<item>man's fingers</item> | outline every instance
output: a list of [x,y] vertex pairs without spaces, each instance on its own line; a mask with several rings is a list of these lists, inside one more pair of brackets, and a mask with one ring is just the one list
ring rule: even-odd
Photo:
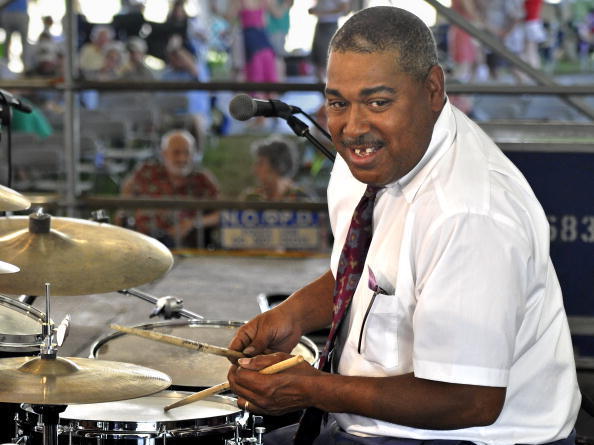
[[229,345],[229,349],[235,350],[243,353],[249,356],[256,355],[262,352],[266,348],[268,339],[262,338],[258,339],[258,325],[249,324],[240,328]]
[[283,352],[276,352],[276,353],[264,355],[259,355],[254,357],[246,358],[242,358],[238,360],[238,365],[242,368],[251,370],[258,371],[279,362],[291,357],[291,355]]

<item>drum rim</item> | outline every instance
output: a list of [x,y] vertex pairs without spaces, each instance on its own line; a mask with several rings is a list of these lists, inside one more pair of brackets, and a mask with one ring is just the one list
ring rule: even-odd
[[[60,414],[59,424],[63,431],[72,431],[75,437],[79,434],[97,433],[108,434],[112,436],[107,438],[117,438],[118,435],[135,433],[142,434],[150,434],[157,438],[161,437],[164,433],[171,434],[174,438],[176,433],[191,434],[198,436],[233,429],[234,423],[238,416],[243,416],[246,412],[237,406],[236,398],[223,395],[213,395],[204,400],[213,401],[235,408],[235,411],[225,414],[210,417],[198,418],[175,419],[162,421],[148,421],[89,419],[79,419],[72,417],[64,417]],[[21,404],[19,407],[20,423],[36,423],[38,419],[38,414],[34,413],[28,404]],[[147,398],[163,393],[167,397],[171,397],[175,393],[180,393],[185,396],[192,394],[186,391],[164,390],[158,393],[138,398],[115,401],[110,403],[127,402]],[[85,404],[85,406],[94,405],[101,405],[101,402],[96,404]],[[31,416],[31,420],[26,416]]]
[[39,347],[43,340],[42,327],[46,320],[46,315],[42,312],[32,306],[10,297],[0,294],[0,306],[15,310],[20,314],[28,317],[39,323],[39,333],[33,334],[13,334],[0,332],[0,351],[12,351],[16,352],[25,348],[32,348]]
[[[207,326],[234,327],[239,327],[247,323],[247,321],[215,320],[191,319],[185,320],[173,320],[142,324],[138,324],[131,327],[142,329],[151,329],[158,327],[192,326],[194,325],[199,326],[203,325]],[[97,358],[96,353],[101,346],[110,340],[125,335],[132,335],[121,332],[113,332],[98,339],[91,345],[89,358]],[[303,343],[310,349],[314,356],[314,360],[311,365],[316,364],[319,359],[319,351],[317,345],[312,340],[305,336],[301,336],[299,343]]]

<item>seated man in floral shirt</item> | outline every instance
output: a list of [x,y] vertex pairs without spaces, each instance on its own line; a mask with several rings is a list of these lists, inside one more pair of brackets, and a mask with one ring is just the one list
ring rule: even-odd
[[[161,142],[161,159],[147,161],[138,166],[130,176],[124,180],[122,187],[122,196],[149,197],[178,197],[204,199],[216,199],[219,195],[219,188],[216,180],[210,172],[195,165],[194,159],[197,153],[195,138],[187,130],[172,130],[163,136]],[[205,228],[205,243],[212,242],[211,229],[219,224],[219,214],[215,212],[201,214],[196,210],[183,209],[178,211],[168,210],[138,210],[134,214],[134,228],[159,240],[169,247],[198,247],[198,229]]]

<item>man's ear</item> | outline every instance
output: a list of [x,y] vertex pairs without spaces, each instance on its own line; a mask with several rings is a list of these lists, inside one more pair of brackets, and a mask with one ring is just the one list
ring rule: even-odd
[[429,97],[431,108],[434,112],[439,113],[443,107],[445,102],[445,76],[442,68],[438,65],[434,65],[430,70],[425,80],[425,86],[429,94]]

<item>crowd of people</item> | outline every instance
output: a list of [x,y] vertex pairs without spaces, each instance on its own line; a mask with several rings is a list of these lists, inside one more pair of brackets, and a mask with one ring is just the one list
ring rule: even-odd
[[[213,173],[202,165],[202,160],[204,148],[189,131],[182,129],[176,129],[166,132],[161,139],[159,155],[140,163],[122,182],[120,193],[123,198],[162,198],[177,197],[195,199],[216,200],[221,197],[219,182]],[[249,186],[238,195],[238,199],[249,201],[311,201],[315,195],[293,181],[300,164],[298,147],[293,140],[279,135],[256,140],[252,146],[253,164],[253,185]],[[171,210],[138,209],[132,213],[119,213],[117,220],[118,224],[137,230],[153,237],[169,247],[216,247],[219,242],[218,229],[221,215],[217,211]]]
[[[593,27],[594,3],[589,0],[585,0],[548,3],[542,0],[452,0],[451,9],[481,30],[493,35],[512,53],[536,69],[543,69],[552,74],[560,61],[579,62],[579,69],[589,69],[592,64],[592,53],[594,49]],[[517,83],[527,82],[527,78],[499,55],[476,40],[458,26],[446,23],[436,26],[439,47],[442,51],[442,56],[451,66],[451,74],[454,79],[461,82],[502,81],[503,72],[509,73],[513,81]]]
[[[285,42],[291,25],[290,12],[295,5],[293,0],[267,0],[205,1],[200,4],[209,6],[193,17],[187,14],[186,0],[172,0],[164,23],[154,23],[145,19],[143,0],[127,0],[122,2],[122,8],[109,24],[92,24],[78,11],[77,69],[81,78],[91,80],[121,80],[210,81],[212,77],[214,54],[225,54],[230,78],[252,82],[278,82],[286,77]],[[543,48],[553,22],[542,0],[453,0],[451,7],[476,26],[493,34],[506,43],[509,49],[537,67],[544,56]],[[452,60],[451,81],[472,82],[480,77],[481,68],[487,67],[490,78],[499,79],[503,62],[497,55],[484,49],[464,31],[455,26],[448,26],[445,38],[440,38],[438,24],[433,30],[442,53],[439,59],[446,66]],[[324,82],[326,78],[326,60],[330,37],[337,31],[339,20],[351,12],[352,3],[348,0],[316,0],[308,12],[317,19],[310,57],[316,81]],[[52,17],[43,17],[43,30],[35,43],[26,45],[22,55],[26,75],[60,79],[63,75],[64,42],[51,31],[54,26]],[[284,168],[267,158],[268,147],[279,142],[272,140],[255,148],[257,184],[243,193],[243,197],[286,198],[306,198],[308,194],[294,184]],[[186,91],[187,107],[180,112],[190,117],[189,136],[194,140],[189,145],[204,149],[206,142],[204,135],[213,129],[213,99],[207,91]],[[8,56],[12,31],[26,34],[27,21],[22,20],[27,7],[27,0],[12,1],[0,14],[0,24],[7,32],[4,57]],[[578,29],[582,38],[579,53],[589,54],[594,44],[591,7],[581,0],[582,9]],[[207,191],[187,193],[195,197],[216,198],[217,192],[214,180]],[[50,101],[59,100],[60,92],[39,90],[35,97]],[[82,105],[91,108],[97,105],[92,92],[82,94]],[[168,169],[163,166],[159,174],[169,181],[177,182]],[[156,69],[147,63],[148,55],[160,60],[162,68]],[[464,107],[462,99],[452,96],[452,100],[470,115],[472,106]],[[138,195],[140,188],[133,192],[128,181],[122,189],[128,195]],[[175,192],[176,186],[163,186],[162,195]],[[186,155],[188,161],[197,157],[193,152]],[[319,159],[313,159],[311,168],[316,168]],[[162,150],[160,156],[167,158],[167,150]],[[292,148],[288,148],[285,156],[289,159]],[[520,73],[511,71],[521,81]],[[174,233],[161,227],[161,232]],[[142,228],[142,218],[136,218]],[[181,230],[183,240],[187,231]],[[149,232],[145,224],[142,230]]]
[[[168,48],[173,37],[181,40],[181,46],[192,66],[187,68],[195,80],[207,81],[211,78],[210,67],[224,60],[226,78],[256,82],[275,82],[285,78],[286,39],[291,25],[290,12],[295,0],[269,0],[203,1],[198,15],[188,16],[187,0],[172,0],[166,19],[162,24],[144,18],[145,1],[141,0],[124,0],[121,9],[108,24],[95,24],[88,21],[79,8],[76,12],[78,33],[78,67],[83,78],[97,80],[112,80],[124,77],[131,80],[158,79],[160,70],[156,67],[151,77],[144,68],[139,74],[133,67],[139,56],[150,55],[168,64]],[[64,49],[63,37],[51,32],[55,24],[51,16],[42,17],[43,29],[35,42],[31,42],[28,34],[29,18],[27,14],[28,0],[12,1],[0,11],[0,27],[6,31],[3,57],[7,59],[12,49],[12,37],[15,32],[20,34],[23,47],[21,56],[25,75],[60,76]],[[318,22],[313,39],[312,61],[318,73],[323,72],[328,41],[337,26],[338,19],[350,12],[349,0],[317,0],[309,12]],[[56,65],[48,70],[49,61]]]
[[[76,67],[81,78],[92,80],[193,80],[209,82],[213,77],[251,82],[277,82],[286,79],[287,71],[286,39],[292,25],[289,12],[295,7],[294,0],[275,0],[201,1],[198,14],[189,16],[187,0],[172,0],[164,23],[151,22],[144,17],[144,0],[124,0],[120,10],[108,24],[93,24],[77,9],[78,38]],[[451,8],[478,28],[495,36],[512,52],[536,68],[552,70],[561,58],[580,60],[581,68],[590,68],[594,48],[594,2],[587,0],[549,4],[541,0],[453,0]],[[440,60],[449,70],[449,79],[456,82],[500,81],[510,74],[515,82],[523,82],[528,79],[496,53],[485,47],[463,30],[439,18],[433,30],[441,50]],[[10,56],[14,32],[21,34],[24,76],[63,79],[64,37],[55,33],[56,24],[50,15],[43,18],[43,29],[34,43],[26,37],[29,24],[26,0],[11,1],[0,13],[0,25],[6,32],[3,55],[5,61]],[[339,20],[351,13],[353,5],[350,0],[315,0],[308,12],[316,21],[308,62],[310,67],[299,74],[310,72],[317,81],[324,82],[326,58],[329,39],[338,27]],[[190,105],[186,111],[193,116],[197,133],[210,130],[212,97],[206,92],[188,93]],[[6,62],[2,70],[5,76],[17,76],[7,71]],[[96,104],[91,100],[84,105],[92,108]],[[272,97],[269,93],[260,92],[262,97]],[[155,63],[147,64],[149,55]],[[55,94],[41,93],[52,98]]]
[[[75,75],[84,80],[99,81],[121,80],[139,82],[155,80],[209,82],[215,74],[218,78],[251,82],[277,82],[286,78],[286,39],[291,23],[289,12],[294,5],[293,0],[202,1],[198,14],[189,16],[188,0],[172,0],[165,21],[161,24],[144,18],[144,0],[124,0],[120,11],[107,24],[90,23],[75,2],[78,34]],[[64,76],[65,45],[63,37],[55,34],[55,24],[51,16],[43,17],[43,30],[34,43],[27,38],[26,24],[20,23],[18,30],[12,24],[14,12],[8,7],[0,20],[7,33],[4,56],[8,57],[11,50],[12,31],[21,33],[21,41],[28,43],[21,55],[25,76],[50,79],[59,82]],[[187,107],[178,111],[185,114],[192,123],[192,133],[202,141],[209,131],[223,132],[229,130],[214,115],[221,116],[216,104],[218,95],[195,90],[181,93],[187,97]],[[325,63],[325,49],[339,17],[347,13],[349,4],[347,0],[318,0],[309,12],[320,21],[314,37],[312,61],[321,77]],[[51,91],[36,91],[29,98],[44,108],[59,109],[64,105],[59,95]],[[83,91],[81,102],[84,108],[95,109],[100,105],[99,92]],[[27,0],[22,0],[13,4],[27,11]],[[270,93],[253,93],[265,97],[274,97]],[[17,73],[9,73],[5,63],[4,71],[14,78]]]
[[[176,36],[184,53],[187,77],[206,82],[212,77],[211,68],[226,78],[254,82],[276,82],[286,77],[286,39],[291,27],[290,11],[294,6],[294,0],[274,0],[202,1],[199,13],[190,17],[187,12],[187,0],[172,0],[165,22],[155,23],[144,18],[144,0],[124,0],[120,11],[109,24],[92,24],[79,10],[77,14],[79,65],[82,78],[110,80],[122,78],[129,80],[160,79],[162,69],[149,69],[143,61],[146,54],[160,59],[164,67],[170,63],[168,50],[172,45],[171,39]],[[500,39],[510,51],[520,56],[534,67],[550,68],[562,57],[579,59],[585,67],[589,65],[594,45],[594,4],[591,0],[565,1],[549,4],[541,0],[453,0],[451,8],[480,29],[488,32]],[[43,17],[43,30],[33,43],[28,37],[27,0],[10,1],[0,12],[0,26],[6,33],[2,57],[9,58],[14,33],[20,33],[23,44],[22,58],[25,74],[33,76],[61,77],[64,52],[63,37],[52,32],[55,24],[51,16]],[[435,30],[444,57],[453,64],[452,76],[461,81],[472,81],[487,76],[497,81],[505,62],[462,30],[439,17]],[[353,2],[346,0],[315,0],[308,12],[316,21],[309,59],[315,79],[323,81],[329,39],[337,28],[339,20],[352,12]],[[518,72],[510,70],[517,80],[523,80]]]

